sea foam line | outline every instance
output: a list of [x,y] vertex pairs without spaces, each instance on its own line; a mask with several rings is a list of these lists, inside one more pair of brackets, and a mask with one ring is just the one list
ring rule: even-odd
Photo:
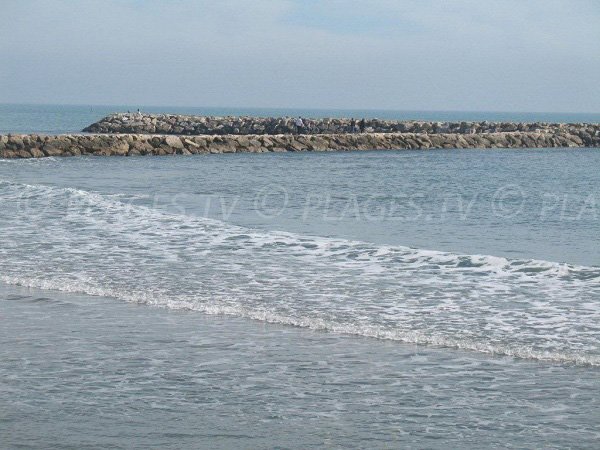
[[198,304],[190,301],[176,302],[170,299],[149,295],[137,295],[81,283],[76,285],[69,281],[32,279],[0,275],[0,281],[6,284],[38,289],[49,290],[103,297],[108,297],[133,303],[163,308],[194,311],[210,315],[233,316],[273,324],[290,326],[316,331],[394,341],[404,343],[474,352],[483,354],[544,362],[600,367],[600,356],[590,355],[581,355],[555,351],[540,351],[527,346],[496,345],[465,339],[458,339],[430,334],[415,330],[387,329],[375,326],[355,324],[340,324],[333,321],[308,317],[289,317],[267,311],[255,311],[240,307]]
[[[292,317],[274,312],[247,308],[242,305],[223,305],[195,303],[187,299],[176,299],[147,292],[137,294],[87,283],[67,281],[58,278],[46,279],[35,277],[30,278],[2,275],[0,280],[6,283],[36,288],[111,297],[131,302],[177,309],[188,309],[210,314],[229,315],[267,322],[336,333],[399,341],[407,343],[474,351],[481,353],[553,362],[596,366],[600,364],[600,357],[559,351],[543,351],[524,345],[497,345],[470,339],[461,339],[415,330],[407,330],[354,323],[346,324],[309,316]],[[236,234],[251,235],[256,241],[266,244],[282,241],[293,243],[311,241],[320,250],[330,252],[342,247],[354,251],[358,248],[366,246],[373,249],[373,245],[364,242],[330,238],[317,238],[284,232],[258,232],[216,220],[182,215],[168,214],[145,206],[126,204],[104,194],[72,188],[60,188],[52,186],[19,184],[8,181],[0,181],[0,187],[13,188],[15,195],[27,195],[28,190],[33,195],[69,195],[83,198],[100,208],[118,214],[136,213],[138,220],[166,219],[192,227],[218,226],[217,232],[227,237]],[[538,260],[510,260],[500,257],[481,255],[466,255],[396,246],[376,246],[376,257],[384,257],[388,254],[395,254],[428,262],[435,261],[441,264],[460,262],[461,258],[467,258],[477,267],[484,266],[496,275],[521,273],[524,267],[534,267],[546,269],[542,272],[534,272],[532,277],[546,276],[552,278],[563,277],[572,272],[583,272],[597,276],[598,268],[569,265]]]
[[[327,249],[348,246],[372,246],[373,244],[364,241],[306,235],[282,231],[258,231],[211,218],[170,213],[141,205],[129,203],[124,203],[118,200],[119,194],[108,194],[69,187],[59,187],[48,185],[33,185],[0,179],[0,188],[2,185],[18,188],[19,199],[23,199],[25,193],[20,188],[33,190],[50,195],[66,194],[88,200],[90,204],[107,210],[113,213],[118,212],[126,214],[138,213],[147,218],[161,218],[182,221],[185,225],[212,226],[221,227],[222,231],[239,234],[247,234],[257,239],[263,239],[266,243],[280,240],[296,242],[307,239],[311,240],[321,248]],[[379,256],[396,251],[419,258],[425,258],[428,262],[440,263],[457,262],[466,258],[476,264],[500,275],[504,272],[515,273],[526,273],[528,269],[542,269],[537,273],[542,275],[565,276],[571,273],[583,273],[592,278],[600,278],[600,267],[594,266],[586,266],[535,259],[520,260],[490,255],[472,254],[463,254],[436,250],[420,249],[398,245],[378,245]],[[146,197],[137,195],[127,195],[130,199]]]

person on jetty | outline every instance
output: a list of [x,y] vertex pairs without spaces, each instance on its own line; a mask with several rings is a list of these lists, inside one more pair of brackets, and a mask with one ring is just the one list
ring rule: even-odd
[[304,129],[304,133],[307,134],[311,134],[312,132],[312,130],[313,124],[311,120],[307,118],[304,118],[303,121]]
[[350,133],[355,133],[356,131],[356,121],[353,117],[350,122]]
[[304,124],[302,119],[299,115],[298,118],[295,119],[296,133],[297,134],[301,134],[304,128]]
[[364,133],[365,132],[366,122],[364,118],[362,118],[359,123],[359,127],[360,133]]

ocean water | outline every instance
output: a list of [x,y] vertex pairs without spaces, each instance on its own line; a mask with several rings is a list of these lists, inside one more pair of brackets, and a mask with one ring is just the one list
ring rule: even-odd
[[0,448],[348,448],[595,448],[600,437],[600,206],[600,149],[490,149],[484,150],[388,151],[111,158],[87,157],[0,161]]
[[488,112],[452,111],[358,110],[281,108],[237,108],[215,107],[177,107],[130,105],[36,105],[0,104],[0,134],[13,133],[33,133],[54,134],[80,132],[83,128],[107,115],[117,112],[137,111],[139,107],[143,112],[223,116],[227,115],[273,116],[334,117],[359,117],[403,120],[466,121],[508,121],[531,122],[539,121],[552,122],[600,122],[600,113]]
[[600,252],[599,149],[492,150],[461,150],[110,158],[90,157],[0,161],[0,442],[4,446],[149,448],[388,447],[594,447],[600,437]]
[[0,445],[4,448],[220,448],[596,448],[598,440],[598,371],[590,367],[522,360],[398,343],[249,321],[236,317],[198,314],[190,311],[148,307],[114,299],[15,287],[0,287]]

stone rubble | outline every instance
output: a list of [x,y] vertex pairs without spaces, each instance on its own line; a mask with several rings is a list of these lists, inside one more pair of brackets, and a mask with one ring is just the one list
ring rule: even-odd
[[[162,134],[189,135],[265,135],[292,134],[296,132],[294,122],[295,118],[287,117],[264,117],[237,116],[219,117],[160,114],[119,113],[110,115],[87,127],[82,131],[95,133]],[[599,124],[574,123],[570,124],[537,122],[529,123],[499,122],[450,122],[404,121],[373,119],[365,119],[365,131],[372,133],[415,133],[438,134],[472,134],[510,132],[542,132],[561,133],[565,132],[577,134],[583,137],[586,133],[594,135],[600,128]],[[350,118],[333,118],[311,119],[302,118],[306,126],[302,131],[303,134],[341,134],[353,132]],[[356,123],[361,118],[356,118]]]
[[0,135],[0,158],[33,158],[53,156],[76,156],[81,155],[114,156],[239,153],[314,151],[387,150],[415,149],[502,148],[579,147],[600,147],[600,125],[572,127],[565,124],[552,130],[542,129],[531,131],[511,131],[467,134],[457,133],[414,133],[410,132],[394,133],[321,134],[317,135],[305,134],[297,135],[285,134],[269,135],[261,134],[239,135],[185,135],[177,136],[169,134],[69,134],[52,136],[35,134],[23,135]]

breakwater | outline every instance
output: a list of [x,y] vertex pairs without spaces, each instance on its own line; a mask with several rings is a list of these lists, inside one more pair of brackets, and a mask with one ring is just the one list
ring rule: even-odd
[[[195,135],[267,135],[292,134],[298,132],[293,117],[241,117],[237,116],[221,117],[162,114],[126,114],[120,113],[107,116],[85,128],[83,132],[99,133],[158,134]],[[600,129],[600,124],[572,123],[552,123],[538,122],[526,123],[504,122],[441,122],[419,121],[401,121],[374,119],[365,119],[363,131],[369,133],[402,133],[447,134],[481,134],[515,132],[545,132],[555,134],[575,134],[588,141],[588,136],[597,136]],[[327,118],[311,119],[303,118],[302,134],[344,134],[353,132],[352,119],[346,118]],[[354,125],[358,127],[360,120],[356,117]]]
[[593,125],[591,130],[575,132],[565,128],[557,131],[519,131],[465,134],[457,133],[388,133],[326,134],[312,135],[308,134],[254,135],[213,135],[185,136],[145,134],[73,134],[53,136],[39,135],[0,135],[0,158],[21,158],[88,155],[109,156],[116,155],[120,156],[190,154],[305,151],[382,150],[393,149],[514,148],[563,147],[600,147],[599,125]]

